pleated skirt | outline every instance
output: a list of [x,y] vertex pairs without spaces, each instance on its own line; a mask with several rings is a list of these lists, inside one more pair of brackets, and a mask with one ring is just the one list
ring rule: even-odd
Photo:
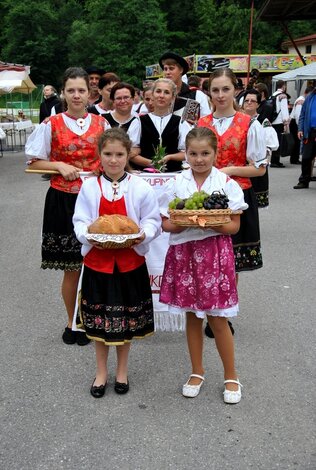
[[114,273],[110,274],[94,271],[84,265],[83,270],[82,281],[79,305],[79,314],[80,322],[77,326],[84,329],[88,337],[93,340],[100,341],[107,345],[122,345],[134,339],[145,337],[154,333],[154,315],[151,288],[146,262],[139,267],[129,272],[121,273],[115,265]]
[[234,262],[234,256],[231,237],[226,235],[210,236],[203,240],[198,240],[170,246],[166,255],[165,264],[160,293],[160,302],[169,304],[169,312],[176,313],[182,313],[186,311],[194,312],[198,317],[203,318],[207,315],[230,317],[238,314],[238,298]]
[[238,233],[232,236],[233,245],[235,257],[235,268],[236,272],[249,271],[261,268],[263,264],[262,259],[259,222],[258,206],[255,193],[252,187],[249,189],[243,190],[244,194],[244,200],[249,205],[248,209],[244,211],[240,218],[240,229]]
[[251,178],[252,186],[254,191],[256,195],[257,204],[259,209],[261,208],[265,208],[269,206],[269,183],[268,166],[266,169],[266,173],[262,176]]
[[48,269],[74,271],[80,270],[82,265],[81,246],[75,235],[72,221],[77,195],[77,194],[63,192],[50,187],[46,195],[44,211],[42,237],[42,259],[41,268]]

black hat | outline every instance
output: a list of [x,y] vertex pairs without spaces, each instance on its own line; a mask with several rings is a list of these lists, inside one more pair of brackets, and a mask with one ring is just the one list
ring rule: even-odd
[[177,54],[172,52],[166,52],[160,57],[159,62],[160,65],[163,70],[163,61],[167,59],[172,59],[178,63],[183,69],[182,75],[186,74],[188,72],[189,68],[189,66],[187,62],[184,58]]
[[88,66],[90,67],[86,67],[85,70],[89,75],[92,74],[97,74],[101,76],[104,74],[105,74],[105,70],[100,68],[96,66]]
[[256,78],[258,78],[260,74],[259,70],[255,68],[253,68],[250,73],[250,76]]
[[237,78],[237,82],[236,87],[238,89],[243,89],[244,87],[244,86],[243,82],[241,78]]

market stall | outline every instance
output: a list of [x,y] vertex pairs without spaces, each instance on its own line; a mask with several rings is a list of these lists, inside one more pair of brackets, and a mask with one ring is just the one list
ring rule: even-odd
[[[6,101],[6,108],[0,112],[0,127],[5,132],[6,136],[3,146],[9,150],[18,150],[22,148],[25,143],[26,135],[27,131],[33,129],[33,124],[31,119],[24,116],[23,110],[18,111],[16,115],[13,108],[9,109]],[[0,61],[0,95],[10,95],[13,93],[27,94],[31,100],[31,93],[36,87],[29,76],[30,72],[30,67],[25,65],[13,64],[5,63]],[[28,108],[31,108],[30,103]]]
[[275,75],[272,78],[272,88],[274,92],[276,87],[276,82],[279,80],[283,80],[286,82],[295,82],[294,85],[297,96],[301,95],[303,92],[303,90],[306,86],[306,81],[316,80],[316,61],[309,64],[298,68],[293,70],[290,70],[284,73]]

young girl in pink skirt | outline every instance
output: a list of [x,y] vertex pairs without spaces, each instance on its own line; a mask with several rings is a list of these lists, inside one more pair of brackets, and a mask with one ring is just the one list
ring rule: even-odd
[[160,200],[163,231],[170,232],[169,247],[166,257],[160,296],[160,301],[169,305],[169,314],[186,314],[186,327],[188,348],[192,365],[192,372],[182,391],[183,396],[192,398],[198,395],[204,381],[202,324],[205,317],[214,333],[216,345],[224,367],[224,401],[231,404],[238,403],[241,398],[241,387],[235,367],[234,354],[234,340],[228,324],[228,318],[235,317],[238,312],[238,297],[236,285],[235,264],[231,235],[238,232],[240,224],[240,215],[232,215],[230,223],[210,228],[184,227],[173,224],[169,219],[168,203],[176,197],[183,199],[188,198],[197,191],[204,191],[209,194],[216,190],[226,194],[229,199],[229,208],[233,210],[246,210],[248,206],[244,201],[243,193],[239,185],[228,176],[213,166],[216,157],[217,143],[215,134],[208,128],[195,128],[189,132],[186,138],[186,157],[190,168],[167,182]]

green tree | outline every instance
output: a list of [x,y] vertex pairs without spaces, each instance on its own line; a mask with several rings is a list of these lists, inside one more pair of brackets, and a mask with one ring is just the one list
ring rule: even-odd
[[164,17],[159,8],[159,2],[152,0],[145,2],[138,0],[125,1],[121,0],[89,0],[86,4],[85,17],[73,23],[69,38],[69,62],[85,65],[94,64],[102,66],[107,70],[118,73],[122,79],[127,80],[139,86],[145,75],[145,65],[156,63],[159,55],[166,50],[168,34]]
[[[175,1],[163,0],[160,5],[166,15],[170,37],[170,45],[172,49],[186,55],[193,53],[202,54],[246,54],[248,50],[248,44],[250,21],[250,16],[252,0],[197,0],[191,3],[187,0]],[[255,9],[253,27],[253,53],[272,53],[281,52],[281,43],[288,38],[281,24],[277,22],[271,23],[256,20],[256,11]],[[296,37],[307,35],[315,31],[316,21],[293,21],[288,24],[290,32]],[[254,8],[259,8],[262,4],[262,0],[254,0]]]
[[[218,7],[215,1],[209,0],[198,0],[195,7],[197,12],[198,22],[197,30],[199,38],[203,39],[203,53],[216,54],[227,54],[242,53],[247,50],[248,44],[248,37],[250,18],[249,9],[243,8],[236,8],[236,6],[222,2]],[[207,38],[203,37],[203,31],[207,31]]]
[[[246,54],[248,50],[248,42],[251,0],[198,0],[194,2],[187,0],[147,0],[66,0],[44,0],[40,2],[33,0],[2,0],[1,8],[0,51],[0,60],[31,65],[31,77],[35,83],[51,83],[58,86],[63,72],[68,66],[79,65],[85,66],[93,64],[101,66],[107,70],[117,72],[122,78],[139,86],[145,75],[145,65],[157,63],[160,55],[169,49],[184,55],[195,54]],[[281,43],[288,38],[281,24],[277,22],[271,24],[257,21],[255,16],[253,27],[253,53],[272,53],[281,52]],[[294,37],[304,36],[315,32],[316,25],[315,21],[290,21],[288,27]],[[255,7],[259,8],[263,0],[254,0]]]
[[32,78],[37,83],[49,82],[54,84],[59,83],[61,71],[68,66],[68,53],[66,39],[71,24],[78,10],[76,0],[71,0],[65,3],[61,1],[48,1],[38,2],[34,0],[26,1],[7,0],[3,20],[2,44],[1,59],[10,62],[30,65]]
[[198,23],[197,21],[195,3],[190,0],[175,1],[165,0],[161,0],[160,6],[165,15],[168,29],[168,43],[169,49],[180,54],[187,55],[191,54],[195,52],[195,44],[198,43],[198,39],[196,29]]

